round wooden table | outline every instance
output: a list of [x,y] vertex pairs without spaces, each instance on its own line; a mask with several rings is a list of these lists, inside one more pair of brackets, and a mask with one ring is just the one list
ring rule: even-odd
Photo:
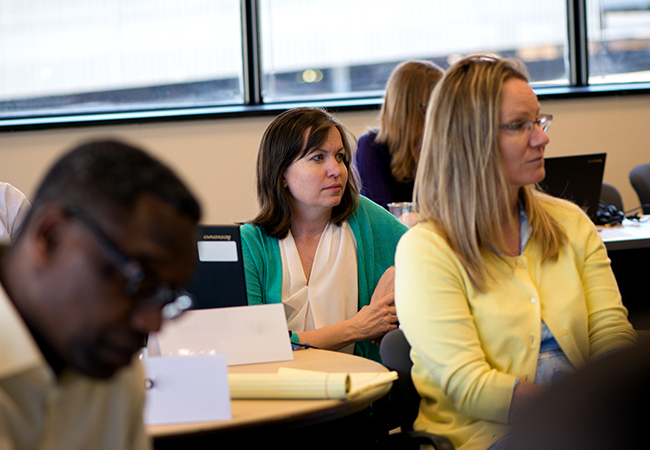
[[[339,400],[233,400],[231,404],[232,420],[212,422],[184,423],[147,426],[147,433],[155,439],[157,449],[162,441],[177,437],[187,437],[193,435],[215,435],[215,443],[220,435],[245,432],[249,430],[271,430],[275,432],[308,426],[338,419],[365,409],[372,403],[384,396],[391,390],[392,382],[386,385],[368,390],[349,399]],[[229,367],[229,373],[275,373],[281,367],[330,372],[380,372],[388,370],[383,365],[368,359],[340,352],[312,349],[294,351],[294,360],[269,363],[234,366]]]

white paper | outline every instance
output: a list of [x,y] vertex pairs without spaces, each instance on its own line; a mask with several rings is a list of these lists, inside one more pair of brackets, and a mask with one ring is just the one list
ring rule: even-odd
[[143,359],[146,380],[149,386],[146,391],[146,401],[144,411],[144,420],[147,425],[194,422],[231,420],[230,396],[227,367],[225,355],[203,355],[191,357],[149,357]]
[[628,220],[624,220],[622,226],[604,227],[598,227],[601,237],[604,242],[608,242],[626,240],[631,240],[646,239],[650,238],[650,226],[644,222],[637,222]]
[[[372,388],[383,385],[398,379],[398,373],[394,371],[380,372],[354,372],[344,373],[350,377],[350,388],[347,394],[348,398],[352,397]],[[302,374],[312,372],[308,370],[281,367],[277,370],[279,374]],[[340,373],[332,372],[331,375]]]
[[[165,323],[161,332],[150,335],[149,356],[188,356],[202,354],[212,354],[226,353],[228,365],[237,365],[279,361],[294,360],[283,305],[279,303],[273,304],[225,308],[218,308],[188,311],[176,320]],[[157,344],[159,352],[156,351],[155,344]]]
[[285,372],[272,373],[237,373],[229,374],[230,395],[232,399],[345,399],[350,389],[350,376],[345,373],[333,373],[313,371]]
[[233,241],[198,241],[197,244],[199,259],[202,262],[234,262],[238,261],[237,244]]

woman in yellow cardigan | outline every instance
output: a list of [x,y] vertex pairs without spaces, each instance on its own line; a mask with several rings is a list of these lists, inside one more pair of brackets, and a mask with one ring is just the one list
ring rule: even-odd
[[589,218],[574,204],[539,193],[533,186],[544,178],[544,152],[552,116],[540,113],[540,104],[529,85],[525,67],[515,60],[476,55],[463,59],[451,67],[434,91],[426,120],[422,154],[416,178],[415,200],[423,221],[405,234],[397,248],[395,289],[397,313],[403,330],[412,347],[413,381],[423,399],[414,428],[447,436],[459,449],[499,450],[506,443],[510,422],[526,404],[560,377],[613,350],[633,345],[637,337],[627,318],[603,243]]

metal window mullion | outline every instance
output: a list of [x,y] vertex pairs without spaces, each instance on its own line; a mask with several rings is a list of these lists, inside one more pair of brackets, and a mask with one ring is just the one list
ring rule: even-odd
[[260,62],[259,32],[258,9],[258,4],[257,0],[242,0],[242,24],[243,64],[244,92],[245,104],[251,106],[262,104]]
[[570,81],[572,86],[577,87],[583,87],[588,85],[588,57],[586,15],[586,0],[567,0],[568,14],[569,61],[570,67]]

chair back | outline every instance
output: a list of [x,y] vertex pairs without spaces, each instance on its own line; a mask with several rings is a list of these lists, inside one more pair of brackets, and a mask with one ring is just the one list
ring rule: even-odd
[[386,334],[382,339],[380,346],[380,354],[384,365],[388,368],[397,372],[400,376],[394,383],[389,395],[390,413],[390,426],[401,427],[402,431],[411,431],[417,415],[421,398],[414,386],[411,377],[412,361],[410,357],[410,346],[401,329],[396,329]]
[[643,164],[632,169],[629,175],[630,182],[636,192],[642,207],[644,214],[650,214],[650,164]]
[[608,205],[613,206],[619,211],[624,211],[623,202],[622,198],[618,189],[614,186],[610,184],[606,183],[602,183],[600,198],[601,201]]

